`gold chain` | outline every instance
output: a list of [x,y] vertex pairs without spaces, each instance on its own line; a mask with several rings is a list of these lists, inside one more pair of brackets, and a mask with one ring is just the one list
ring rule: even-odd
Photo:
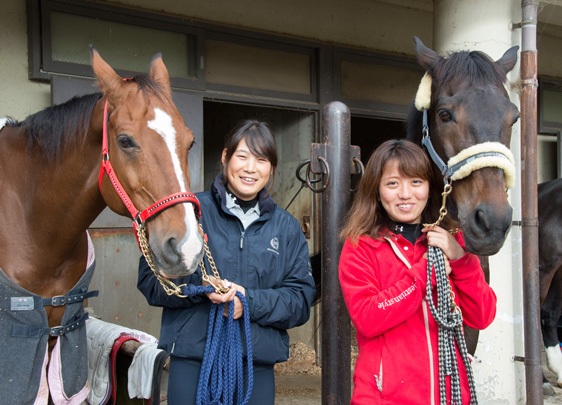
[[439,211],[439,217],[436,222],[435,222],[431,224],[424,224],[424,226],[429,227],[438,226],[447,214],[448,212],[446,206],[446,201],[448,196],[451,192],[452,190],[452,186],[450,181],[444,185],[444,190],[442,193],[442,205]]
[[[445,185],[442,194],[442,205],[439,211],[439,218],[434,223],[430,224],[424,224],[424,226],[431,227],[438,226],[447,214],[446,203],[448,195],[452,192],[452,185],[450,179]],[[458,312],[462,314],[460,308],[456,304],[454,299],[455,295],[453,290],[448,275],[447,278],[447,283],[449,287],[450,299],[452,312]],[[461,230],[458,228],[454,229],[449,231],[452,233],[456,233]]]
[[[137,226],[137,234],[141,251],[154,275],[160,283],[167,295],[175,295],[181,298],[186,298],[187,296],[182,293],[182,289],[187,285],[185,283],[177,285],[172,281],[160,275],[157,270],[152,259],[152,253],[148,243],[148,240],[144,223]],[[202,279],[212,285],[217,293],[222,294],[228,292],[230,288],[224,285],[217,269],[206,240],[204,241],[204,249],[212,271],[214,278],[209,277],[206,271],[203,257],[201,260],[200,264]],[[202,231],[200,223],[198,228]]]

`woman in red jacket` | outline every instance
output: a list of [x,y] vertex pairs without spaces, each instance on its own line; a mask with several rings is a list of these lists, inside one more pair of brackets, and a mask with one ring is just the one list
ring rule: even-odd
[[[339,276],[345,302],[356,331],[359,354],[355,368],[352,404],[424,404],[455,403],[454,397],[461,396],[463,405],[476,402],[466,351],[454,341],[451,346],[456,355],[456,372],[443,378],[440,385],[440,355],[438,345],[439,328],[426,299],[428,245],[440,248],[444,255],[444,266],[456,306],[461,310],[464,324],[476,329],[483,329],[490,325],[496,314],[496,295],[485,280],[478,257],[464,250],[464,239],[461,232],[452,233],[439,226],[430,227],[422,225],[437,220],[440,201],[432,201],[429,191],[432,174],[431,162],[420,146],[405,140],[390,140],[380,145],[370,158],[341,235],[345,240],[339,264]],[[433,300],[436,304],[436,280],[434,272],[431,283]]]

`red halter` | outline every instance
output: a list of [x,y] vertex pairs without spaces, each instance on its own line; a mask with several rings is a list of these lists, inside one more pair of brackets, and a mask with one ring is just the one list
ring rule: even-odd
[[107,174],[115,190],[129,211],[133,219],[133,225],[135,230],[150,218],[155,216],[165,209],[180,203],[187,202],[193,204],[198,218],[202,216],[199,202],[197,198],[193,193],[183,192],[174,193],[157,201],[142,212],[138,211],[124,189],[116,176],[110,161],[109,154],[109,149],[107,128],[108,116],[108,102],[106,98],[104,109],[102,144],[102,162],[98,178],[98,183],[101,191],[103,175]]

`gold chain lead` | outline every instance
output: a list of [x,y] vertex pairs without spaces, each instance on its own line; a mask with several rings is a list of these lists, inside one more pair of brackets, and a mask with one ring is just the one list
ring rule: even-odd
[[[156,269],[152,257],[152,253],[149,246],[146,231],[144,224],[140,224],[137,228],[137,235],[141,251],[146,260],[148,265],[163,288],[167,295],[175,295],[181,298],[186,298],[187,296],[182,293],[182,289],[187,285],[185,284],[177,285],[172,281],[160,275]],[[201,260],[200,264],[202,279],[212,285],[216,292],[220,294],[223,294],[229,291],[229,288],[224,285],[217,269],[206,240],[205,239],[204,245],[205,255],[206,255],[213,274],[213,278],[209,277],[206,271],[203,257]],[[200,223],[198,228],[202,231]]]

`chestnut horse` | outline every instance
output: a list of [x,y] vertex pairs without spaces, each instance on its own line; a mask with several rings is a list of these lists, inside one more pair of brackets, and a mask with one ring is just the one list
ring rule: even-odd
[[87,292],[93,269],[92,245],[86,230],[106,206],[120,215],[132,217],[140,239],[148,240],[143,249],[151,256],[155,270],[165,277],[172,278],[191,274],[196,270],[203,253],[203,239],[198,226],[198,201],[190,191],[188,153],[194,141],[194,134],[186,126],[173,101],[168,72],[159,54],[150,63],[149,74],[123,80],[92,47],[92,65],[101,93],[76,98],[36,113],[19,122],[11,119],[0,120],[0,258],[0,341],[4,342],[3,363],[0,369],[0,385],[4,398],[15,403],[80,403],[87,394],[87,363],[83,300],[96,294]]
[[[463,231],[468,251],[483,256],[495,255],[503,245],[512,223],[512,209],[508,201],[506,189],[513,185],[515,173],[513,158],[509,150],[512,127],[520,115],[518,109],[510,100],[504,84],[507,74],[516,64],[518,46],[511,47],[497,62],[480,51],[463,51],[451,53],[445,58],[424,45],[420,39],[414,37],[418,62],[427,72],[420,86],[415,104],[411,109],[407,122],[408,138],[424,145],[433,161],[439,178],[452,185],[452,191],[448,199],[448,218],[456,221]],[[442,182],[433,186],[435,192],[441,193],[444,187]],[[426,126],[424,126],[424,113],[426,117]]]

